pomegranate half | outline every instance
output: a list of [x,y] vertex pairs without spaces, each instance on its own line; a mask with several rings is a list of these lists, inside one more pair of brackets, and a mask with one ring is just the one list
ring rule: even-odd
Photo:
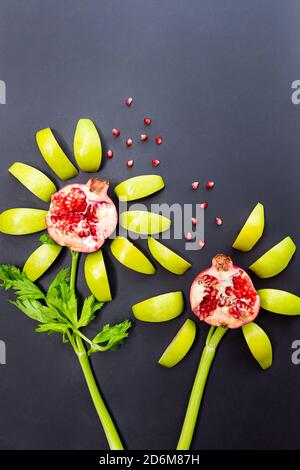
[[48,232],[51,237],[57,244],[68,247],[74,251],[81,252],[93,252],[98,250],[109,236],[113,233],[117,225],[118,219],[117,211],[114,203],[107,195],[109,184],[108,180],[102,179],[90,178],[86,184],[79,184],[75,183],[66,186],[52,196],[49,210],[46,219]]
[[237,328],[254,320],[259,313],[260,305],[260,300],[251,280],[247,273],[242,269],[234,265],[230,257],[222,254],[218,254],[213,258],[211,267],[198,274],[192,284],[190,292],[190,299],[192,311],[200,319],[213,326],[227,326],[230,328]]

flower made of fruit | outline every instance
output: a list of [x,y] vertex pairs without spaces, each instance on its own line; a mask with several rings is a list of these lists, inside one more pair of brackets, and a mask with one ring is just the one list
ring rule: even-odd
[[66,246],[77,252],[95,252],[103,245],[105,241],[114,231],[117,225],[118,218],[117,213],[116,206],[107,194],[109,185],[108,180],[104,179],[90,178],[86,184],[73,184],[65,186],[59,191],[52,195],[49,209],[46,218],[48,232],[52,239],[60,246]]
[[234,265],[230,257],[222,254],[218,254],[213,258],[211,267],[199,273],[196,277],[191,286],[190,295],[191,308],[195,315],[200,319],[213,326],[222,326],[232,328],[237,328],[254,320],[259,313],[260,305],[260,299],[248,274],[242,269]]

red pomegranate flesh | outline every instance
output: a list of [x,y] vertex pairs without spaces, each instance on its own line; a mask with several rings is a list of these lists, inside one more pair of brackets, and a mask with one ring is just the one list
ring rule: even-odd
[[232,264],[231,258],[223,254],[219,254],[214,257],[212,261],[212,266],[198,274],[191,286],[190,295],[191,308],[195,315],[200,319],[213,326],[227,326],[230,328],[237,328],[254,320],[259,313],[260,305],[260,300],[251,280],[247,273],[242,269]]
[[112,200],[108,197],[107,193],[109,186],[108,180],[92,178],[85,184],[71,184],[66,186],[57,192],[52,196],[49,210],[46,219],[48,232],[51,237],[57,244],[68,247],[74,251],[81,252],[93,252],[99,249],[116,228],[118,219],[116,207]]

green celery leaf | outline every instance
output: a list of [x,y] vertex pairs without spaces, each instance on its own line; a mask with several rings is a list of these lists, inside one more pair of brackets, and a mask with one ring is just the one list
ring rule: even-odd
[[11,289],[15,290],[15,295],[21,300],[25,299],[29,299],[36,300],[45,298],[44,294],[35,283],[28,279],[25,273],[19,271],[21,270],[15,266],[11,265],[0,265],[0,281],[2,281],[1,287],[2,287],[6,290]]
[[51,333],[55,332],[63,334],[65,334],[69,326],[63,323],[46,323],[38,326],[35,330],[37,332],[46,332]]
[[50,311],[38,301],[36,300],[25,299],[21,300],[20,298],[15,301],[9,301],[24,313],[30,318],[37,321],[42,323],[46,323],[54,319]]
[[96,301],[96,298],[92,295],[91,295],[85,299],[84,302],[82,309],[81,315],[78,324],[78,328],[84,327],[88,325],[95,317],[95,315],[96,311],[97,311],[103,307],[104,303],[105,302],[100,302]]
[[[122,344],[124,339],[129,336],[127,331],[131,326],[131,320],[125,320],[124,322],[111,326],[108,324],[103,327],[102,331],[98,333],[92,341],[94,343],[88,352],[89,354],[95,352],[100,351],[115,350]],[[104,343],[107,344],[100,345]]]
[[44,234],[39,237],[39,241],[43,244],[48,244],[52,245],[57,246],[57,245],[53,239],[49,236],[50,235],[46,233]]

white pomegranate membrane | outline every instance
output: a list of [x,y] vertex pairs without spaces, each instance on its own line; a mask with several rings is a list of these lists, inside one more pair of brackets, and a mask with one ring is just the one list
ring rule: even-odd
[[227,326],[230,328],[237,328],[254,320],[259,313],[260,305],[260,300],[251,280],[247,273],[242,269],[232,264],[231,258],[222,254],[214,256],[212,262],[212,266],[198,274],[191,286],[190,295],[191,308],[195,315],[200,319],[213,326]]
[[49,235],[57,244],[68,247],[74,251],[81,252],[93,252],[98,250],[109,236],[113,233],[117,225],[118,219],[117,211],[115,205],[112,200],[108,197],[107,193],[109,186],[108,180],[92,178],[85,184],[71,184],[66,186],[52,196],[49,210],[46,219],[47,227]]

